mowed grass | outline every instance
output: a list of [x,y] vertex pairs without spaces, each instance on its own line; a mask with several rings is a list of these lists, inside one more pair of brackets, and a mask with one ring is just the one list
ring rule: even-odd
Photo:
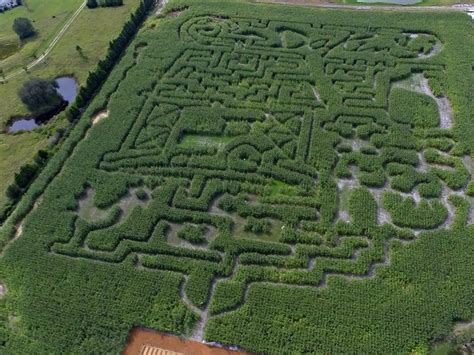
[[[28,0],[25,6],[19,6],[0,15],[0,59],[3,53],[12,45],[21,46],[17,53],[6,58],[0,64],[0,68],[6,73],[15,68],[20,68],[25,65],[34,60],[34,56],[39,56],[49,43],[64,25],[67,20],[79,7],[83,0]],[[12,28],[14,19],[19,17],[25,17],[31,20],[37,32],[36,36],[21,43]],[[6,54],[12,54],[9,50]]]
[[[403,7],[410,6],[450,6],[458,4],[474,4],[474,0],[424,0],[412,5],[398,5]],[[381,2],[375,3],[368,3],[360,2],[356,0],[329,0],[328,2],[341,4],[354,5],[362,5],[375,6],[379,5],[386,6],[399,6],[396,4],[388,3],[384,3],[383,0],[378,0]]]
[[[3,159],[0,159],[0,183],[3,187],[6,181],[11,182],[13,173],[11,166],[21,166],[23,162],[32,160],[32,152],[35,152],[45,147],[48,143],[41,134],[29,135],[23,134],[21,135],[14,136],[8,135],[2,135],[0,142],[0,155]],[[0,203],[5,203],[6,201],[5,195],[3,192],[0,196]]]
[[[104,57],[108,48],[108,43],[117,36],[131,13],[139,4],[139,0],[124,0],[124,6],[116,8],[110,8],[84,9],[44,62],[30,71],[19,76],[5,84],[0,84],[0,123],[4,128],[0,136],[0,196],[0,207],[6,202],[5,191],[8,185],[13,181],[14,173],[18,171],[20,166],[31,161],[37,150],[47,145],[48,134],[44,131],[51,132],[59,120],[50,123],[51,129],[28,132],[15,135],[5,135],[5,124],[14,116],[29,116],[29,112],[18,97],[17,92],[25,81],[33,77],[54,78],[64,75],[72,75],[77,79],[79,84],[83,84],[89,73],[96,65],[99,60]],[[50,8],[50,3],[75,5],[70,8],[76,9],[82,1],[70,0],[48,0],[45,8]],[[0,16],[0,38],[4,34],[3,29],[11,31],[11,25],[5,25],[3,15],[14,16],[16,9]],[[34,4],[41,3],[45,4],[43,0],[36,1],[30,0],[28,3],[31,8]],[[50,32],[52,39],[63,25],[58,25],[55,31]],[[51,12],[41,9],[42,16],[51,17]],[[82,48],[81,53],[76,50],[77,44]],[[36,23],[40,23],[41,16],[37,15],[38,19]],[[18,12],[18,16],[24,13]]]
[[190,135],[186,135],[181,142],[181,146],[184,148],[193,148],[197,146],[206,147],[204,146],[210,147],[214,147],[220,150],[224,149],[225,145],[233,138],[225,136],[222,137],[220,136],[206,136]]

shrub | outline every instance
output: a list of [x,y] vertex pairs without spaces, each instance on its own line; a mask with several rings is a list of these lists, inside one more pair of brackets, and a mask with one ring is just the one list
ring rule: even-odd
[[30,111],[38,115],[44,114],[57,108],[62,105],[63,99],[57,91],[58,84],[55,81],[37,78],[32,78],[23,84],[22,88],[18,92],[20,98]]
[[21,17],[15,19],[13,25],[13,29],[20,39],[20,41],[33,36],[37,33],[36,32],[30,20],[26,18]]
[[269,220],[265,219],[260,219],[252,217],[249,217],[245,226],[244,225],[244,230],[248,232],[251,232],[257,234],[265,234],[270,233],[271,229],[271,223]]
[[204,226],[196,226],[187,224],[178,231],[178,237],[189,242],[193,244],[201,244],[206,242],[206,240],[204,236],[204,232],[205,234],[207,228]]

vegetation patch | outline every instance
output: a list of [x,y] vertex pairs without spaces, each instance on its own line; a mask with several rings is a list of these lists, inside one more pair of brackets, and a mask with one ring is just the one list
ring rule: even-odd
[[[474,241],[465,191],[473,176],[469,162],[474,140],[463,132],[471,127],[472,69],[473,48],[458,40],[471,41],[472,24],[461,14],[351,13],[209,0],[200,2],[173,1],[172,8],[188,8],[179,16],[150,20],[160,26],[144,26],[128,49],[113,70],[97,95],[85,88],[79,98],[95,97],[89,107],[77,100],[75,116],[81,116],[65,142],[30,186],[0,234],[6,244],[14,226],[25,217],[20,237],[4,248],[0,264],[0,278],[7,286],[9,307],[0,308],[5,340],[1,344],[5,352],[109,353],[121,351],[131,326],[142,326],[263,353],[406,353],[426,351],[432,342],[449,334],[454,320],[473,318]],[[445,94],[456,108],[454,129],[441,126],[437,106],[429,95],[404,91],[391,84],[418,74],[432,82],[446,77]],[[106,107],[109,117],[98,125],[90,124],[93,117]],[[13,315],[20,318],[14,332],[6,320]],[[113,69],[103,62],[94,75],[105,77],[100,68]],[[434,47],[442,50],[430,56]]]

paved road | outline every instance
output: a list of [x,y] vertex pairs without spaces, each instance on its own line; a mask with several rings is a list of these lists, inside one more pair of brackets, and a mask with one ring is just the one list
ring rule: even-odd
[[320,3],[310,2],[295,0],[253,0],[254,2],[265,3],[281,4],[303,6],[307,6],[340,9],[361,10],[368,11],[366,10],[383,11],[451,11],[470,12],[474,12],[474,4],[462,4],[451,6],[402,6],[380,5],[375,6],[361,5],[350,5],[340,4]]
[[[80,6],[69,19],[63,27],[59,32],[54,38],[42,55],[37,58],[32,62],[25,67],[29,70],[33,68],[39,64],[44,61],[44,60],[50,53],[55,46],[64,35],[67,31],[71,25],[76,19],[86,5],[87,1],[84,1]],[[0,79],[0,82],[5,82],[22,74],[26,71],[22,69],[15,72],[11,73],[7,75],[2,79]]]

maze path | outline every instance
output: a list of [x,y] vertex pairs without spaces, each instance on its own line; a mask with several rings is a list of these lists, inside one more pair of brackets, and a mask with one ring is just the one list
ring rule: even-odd
[[136,188],[130,191],[138,196],[130,204],[121,199],[94,218],[80,207],[75,218],[73,236],[50,246],[53,253],[115,263],[128,261],[141,268],[173,271],[184,275],[181,291],[182,300],[202,318],[193,336],[201,340],[207,319],[239,308],[245,301],[250,284],[262,282],[297,287],[326,287],[327,275],[339,275],[350,280],[372,277],[375,266],[389,264],[389,243],[394,239],[404,242],[412,240],[423,231],[451,227],[465,187],[471,173],[469,161],[460,153],[449,129],[442,121],[435,95],[428,95],[396,85],[403,79],[416,77],[435,85],[442,77],[444,64],[435,58],[443,45],[434,34],[404,32],[394,28],[366,28],[239,18],[205,16],[189,19],[180,26],[179,34],[185,48],[157,80],[119,149],[107,152],[97,166],[98,171],[109,176],[126,176],[132,181],[145,181],[147,204],[141,203]]

